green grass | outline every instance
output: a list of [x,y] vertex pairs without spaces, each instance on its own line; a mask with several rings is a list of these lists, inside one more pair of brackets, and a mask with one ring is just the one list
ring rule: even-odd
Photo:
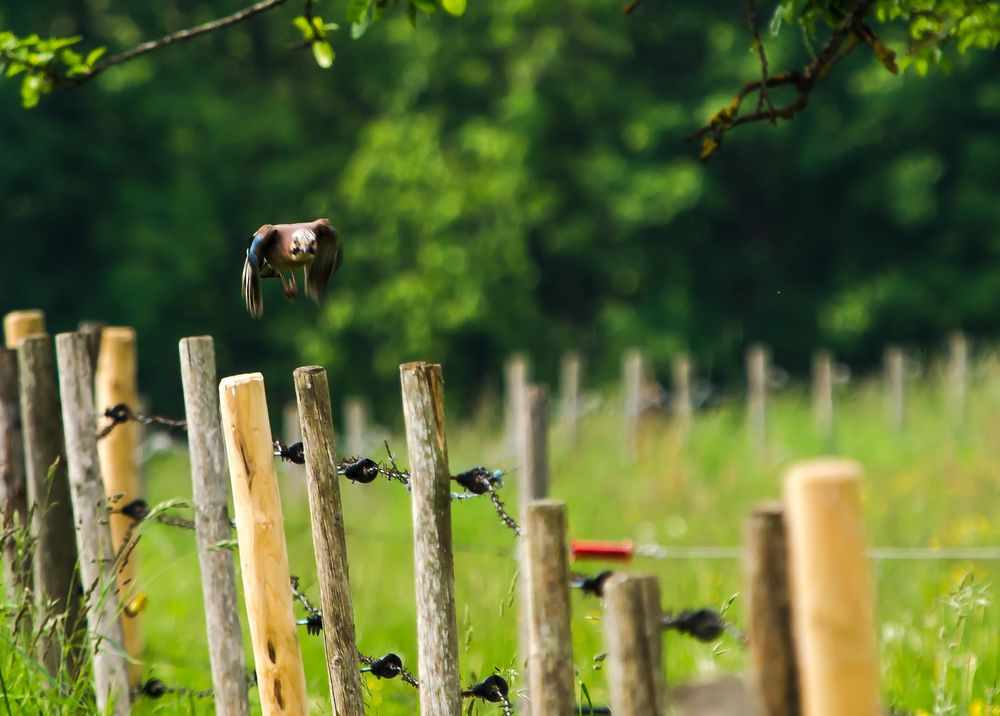
[[[780,496],[782,473],[792,461],[832,452],[856,459],[866,467],[864,502],[870,544],[897,546],[967,546],[1000,544],[1000,528],[992,517],[1000,491],[1000,374],[982,369],[972,387],[964,428],[951,419],[937,381],[911,385],[907,427],[900,437],[888,429],[881,392],[873,385],[858,385],[837,394],[837,435],[829,445],[814,432],[807,397],[791,389],[776,397],[770,417],[768,455],[759,457],[748,446],[742,405],[734,402],[697,415],[691,436],[684,442],[663,419],[646,423],[641,457],[633,463],[625,453],[616,398],[584,419],[580,443],[570,446],[557,426],[551,440],[551,495],[568,503],[570,536],[582,538],[627,539],[671,545],[740,545],[746,515],[756,502]],[[989,713],[1000,674],[1000,616],[992,598],[1000,564],[939,561],[882,561],[874,564],[885,701],[907,711],[940,714]],[[381,480],[368,485],[342,483],[359,648],[374,657],[393,650],[416,671],[415,616],[409,496],[400,486]],[[456,599],[463,684],[502,668],[515,689],[516,622],[514,538],[483,499],[453,504]],[[139,582],[150,601],[143,618],[148,673],[169,684],[198,689],[211,687],[194,534],[150,523],[138,548]],[[659,576],[665,608],[720,605],[741,591],[741,565],[735,560],[639,560],[626,568]],[[302,468],[282,465],[280,475],[291,570],[314,599],[318,599]],[[666,666],[670,683],[745,668],[746,655],[733,637],[708,646],[670,634],[665,636]],[[573,593],[574,662],[595,703],[606,703],[605,677],[594,657],[604,651],[599,602]],[[455,471],[477,464],[516,469],[497,440],[499,417],[489,411],[471,424],[450,423],[451,465]],[[41,675],[25,653],[12,648],[9,634],[0,653],[0,667],[13,713],[57,713],[60,700],[44,694]],[[149,502],[191,497],[186,454],[160,454],[145,466]],[[417,694],[403,683],[366,678],[371,715],[416,714]],[[321,639],[300,633],[313,712],[329,713]],[[140,700],[134,713],[212,713],[211,702],[169,695],[158,701]],[[501,493],[510,507],[517,506],[515,471]],[[730,616],[743,625],[742,599],[737,596]],[[392,441],[401,464],[406,465],[404,440]],[[582,571],[597,571],[603,564],[576,565]],[[478,706],[480,713],[499,713],[495,706]]]

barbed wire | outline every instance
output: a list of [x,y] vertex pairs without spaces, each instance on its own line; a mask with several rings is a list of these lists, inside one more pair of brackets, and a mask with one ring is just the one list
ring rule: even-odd
[[175,419],[153,415],[149,416],[137,413],[127,403],[120,403],[103,411],[102,417],[109,418],[111,422],[96,435],[98,440],[104,439],[117,426],[132,421],[145,425],[155,424],[174,429],[187,429],[187,421],[182,419]]
[[[152,677],[130,689],[130,696],[133,701],[140,697],[147,697],[153,699],[159,699],[169,694],[176,694],[182,696],[189,696],[201,699],[214,697],[214,689],[195,690],[180,686],[169,685],[158,679]],[[246,683],[249,688],[254,688],[258,683],[256,671],[247,674]]]

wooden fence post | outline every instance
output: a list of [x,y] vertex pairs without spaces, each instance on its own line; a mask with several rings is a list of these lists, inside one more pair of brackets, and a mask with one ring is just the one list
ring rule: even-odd
[[905,360],[903,350],[895,345],[886,347],[884,355],[884,362],[887,408],[887,414],[891,429],[898,433],[903,431],[905,420]]
[[658,578],[654,575],[642,575],[634,578],[639,581],[643,607],[647,651],[650,671],[650,679],[656,704],[655,713],[664,715],[669,712],[668,692],[664,667],[663,646],[663,612]]
[[183,338],[180,342],[179,349],[191,467],[197,545],[216,711],[219,716],[247,716],[249,712],[245,658],[240,626],[232,553],[216,546],[232,537],[228,509],[229,493],[217,387],[217,375],[213,339],[207,336]]
[[812,397],[814,421],[821,436],[828,441],[833,438],[834,415],[833,392],[833,375],[832,358],[830,352],[826,350],[817,350],[813,356],[812,365]]
[[537,714],[571,714],[575,704],[575,691],[570,612],[569,580],[566,535],[566,503],[550,500],[533,500],[526,505],[524,525],[527,582],[530,586],[530,644],[528,664],[531,712]]
[[672,364],[672,385],[673,391],[672,410],[674,418],[683,436],[689,435],[693,416],[693,409],[691,395],[691,383],[692,365],[689,356],[685,353],[680,353],[674,357]]
[[367,411],[365,401],[358,397],[353,397],[346,400],[345,410],[346,455],[361,456],[365,455],[366,443]]
[[779,502],[761,504],[753,510],[747,523],[744,568],[748,621],[748,641],[751,664],[751,686],[767,716],[799,716],[800,711],[797,668],[793,640],[786,539],[783,508]]
[[6,349],[15,350],[20,340],[28,336],[41,335],[46,335],[46,326],[43,312],[39,310],[20,310],[7,313],[3,319],[4,339]]
[[231,481],[245,601],[263,714],[307,714],[309,709],[304,671],[294,616],[283,518],[274,462],[270,424],[262,375],[257,373],[224,377],[219,386],[222,426]]
[[948,389],[949,397],[949,405],[953,419],[957,425],[964,421],[967,381],[967,341],[962,331],[954,331],[949,337]]
[[649,716],[657,713],[656,689],[652,681],[652,667],[648,644],[648,628],[642,582],[634,576],[616,575],[608,579],[604,587],[604,625],[606,646],[608,651],[607,666],[611,712],[617,716]]
[[78,332],[85,337],[88,351],[91,360],[92,370],[96,372],[100,350],[101,338],[105,325],[100,321],[81,321],[78,325]]
[[644,358],[639,349],[633,348],[625,352],[622,359],[623,403],[625,440],[630,458],[634,459],[638,456],[639,446],[639,433],[641,418],[644,406],[644,393],[645,373]]
[[760,344],[753,344],[746,351],[747,393],[747,408],[748,434],[751,446],[758,454],[766,453],[767,433],[767,410],[766,406],[767,396],[769,356],[766,349]]
[[[18,397],[19,387],[16,351],[0,348],[0,508],[2,515],[0,530],[12,529],[15,524],[26,528],[28,519],[21,421]],[[13,604],[30,587],[31,575],[31,561],[18,558],[16,540],[7,539],[3,548],[4,580],[7,586],[8,596]]]
[[562,356],[560,371],[560,416],[567,430],[569,445],[577,445],[579,438],[580,401],[581,359],[577,352],[568,352]]
[[445,434],[442,372],[439,365],[417,362],[400,366],[402,398],[411,477],[416,593],[419,597],[416,604],[419,660],[421,713],[439,716],[460,716],[462,709],[460,689],[454,590],[454,573],[450,501],[450,475]]
[[505,425],[507,447],[513,455],[517,456],[521,454],[522,448],[518,442],[523,432],[518,422],[523,414],[523,406],[526,399],[526,391],[529,378],[530,366],[527,357],[519,353],[511,356],[505,365]]
[[[65,613],[65,633],[72,642],[76,631],[83,626],[83,606],[77,591],[79,581],[76,575],[77,554],[73,515],[65,454],[61,407],[57,383],[52,342],[48,336],[31,336],[23,339],[17,349],[28,502],[33,508],[31,531],[35,538],[33,554],[34,601],[41,619]],[[48,636],[40,645],[42,660],[51,673],[57,674],[64,646]],[[82,662],[82,655],[73,651],[69,660],[70,669],[73,674]]]
[[100,472],[96,437],[93,374],[85,338],[77,333],[62,333],[55,338],[69,483],[75,521],[80,573],[87,609],[87,623],[92,653],[98,712],[105,713],[110,710],[116,716],[125,716],[131,711],[127,664],[123,652],[124,647],[117,589],[115,552],[107,523],[108,507]]
[[328,678],[334,714],[341,716],[364,716],[365,710],[358,661],[358,653],[349,580],[348,560],[337,469],[331,404],[326,370],[317,366],[299,367],[293,372],[303,436],[310,514],[320,593]]
[[[134,329],[123,327],[107,327],[102,332],[95,379],[97,408],[99,413],[117,404],[124,403],[138,411],[136,337]],[[141,497],[137,460],[137,423],[130,421],[116,427],[98,443],[101,470],[108,498],[120,497],[113,507],[120,508]],[[130,658],[129,672],[132,683],[136,683],[142,676],[142,663],[143,645],[139,615],[123,614],[123,628],[125,648]],[[128,561],[119,568],[118,580],[120,597],[125,604],[129,603],[139,592],[135,579],[137,572],[138,555],[133,551]],[[114,550],[118,550],[131,528],[132,520],[127,515],[115,513],[109,517]]]
[[860,497],[861,469],[856,463],[844,460],[827,459],[801,463],[790,468],[785,477],[785,497],[794,635],[800,678],[803,712],[809,716],[875,716],[881,713],[879,682],[880,669],[876,644],[873,588],[867,557]]

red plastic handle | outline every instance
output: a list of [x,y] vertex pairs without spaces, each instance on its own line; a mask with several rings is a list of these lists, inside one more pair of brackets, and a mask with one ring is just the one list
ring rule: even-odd
[[574,560],[584,560],[589,559],[593,560],[622,561],[626,562],[631,560],[633,556],[633,544],[629,541],[617,542],[594,540],[571,540],[571,555]]

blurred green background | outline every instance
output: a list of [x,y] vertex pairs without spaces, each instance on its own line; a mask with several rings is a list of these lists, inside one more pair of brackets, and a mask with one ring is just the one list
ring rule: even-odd
[[[784,367],[804,371],[811,351],[822,344],[853,365],[872,364],[889,339],[933,348],[951,328],[993,335],[1000,323],[1000,208],[995,188],[1000,177],[1000,60],[992,52],[961,57],[951,74],[891,76],[862,47],[818,86],[805,113],[787,125],[739,128],[707,166],[683,139],[759,71],[740,3],[646,2],[626,17],[617,3],[498,0],[471,4],[464,18],[421,16],[414,30],[399,9],[355,42],[345,30],[331,35],[338,56],[332,70],[319,70],[309,52],[288,49],[300,36],[290,20],[302,10],[294,3],[232,28],[112,69],[87,86],[45,97],[37,109],[22,110],[17,80],[0,82],[0,180],[8,266],[0,285],[0,309],[44,308],[52,332],[72,329],[81,318],[135,326],[139,334],[141,387],[160,413],[180,411],[176,342],[185,335],[214,335],[222,373],[263,370],[276,397],[291,396],[290,369],[311,361],[328,367],[335,394],[368,393],[377,419],[398,419],[398,363],[423,358],[444,363],[449,400],[462,407],[498,382],[499,365],[512,350],[530,353],[540,379],[554,380],[560,350],[576,347],[588,357],[588,380],[598,383],[615,376],[623,347],[641,344],[661,373],[675,350],[689,348],[701,373],[721,381],[737,376],[746,343],[764,340]],[[322,306],[285,302],[275,281],[266,286],[264,320],[253,322],[241,304],[239,277],[247,240],[260,224],[329,216],[345,238],[345,262]],[[237,10],[242,2],[39,0],[0,6],[0,26],[21,34],[84,35],[83,51],[104,44],[111,51]],[[793,29],[767,41],[773,70],[801,65],[809,55]],[[325,19],[343,21],[344,4],[320,2]]]

